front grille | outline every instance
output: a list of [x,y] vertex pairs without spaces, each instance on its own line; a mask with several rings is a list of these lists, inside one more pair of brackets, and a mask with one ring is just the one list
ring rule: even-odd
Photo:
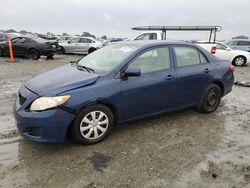
[[22,105],[24,104],[27,99],[24,97],[19,93],[18,96],[19,94],[19,104]]

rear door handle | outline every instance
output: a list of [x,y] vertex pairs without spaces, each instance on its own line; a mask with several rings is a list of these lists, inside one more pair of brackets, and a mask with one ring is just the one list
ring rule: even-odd
[[172,75],[166,75],[168,76],[164,79],[169,80],[170,80],[174,78],[174,76]]
[[204,72],[207,73],[211,72],[212,71],[208,68],[205,68]]

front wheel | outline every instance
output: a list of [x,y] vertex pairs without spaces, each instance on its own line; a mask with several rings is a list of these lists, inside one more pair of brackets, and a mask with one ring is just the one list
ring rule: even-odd
[[32,59],[36,60],[40,58],[40,56],[39,52],[35,49],[30,49],[29,51],[29,55]]
[[83,144],[91,144],[96,143],[104,139],[107,135],[114,124],[114,116],[111,110],[107,107],[103,105],[99,104],[98,104],[86,108],[82,110],[73,123],[72,127],[71,128],[71,132],[74,139],[76,141]]
[[243,56],[238,56],[236,57],[235,57],[232,63],[233,65],[238,66],[243,66],[246,62],[246,58]]
[[47,56],[47,59],[53,59],[54,55],[55,54],[50,54],[52,55]]
[[215,84],[211,84],[207,89],[200,103],[197,108],[197,110],[203,113],[210,113],[216,110],[219,105],[221,100],[222,94],[221,88],[217,85]]

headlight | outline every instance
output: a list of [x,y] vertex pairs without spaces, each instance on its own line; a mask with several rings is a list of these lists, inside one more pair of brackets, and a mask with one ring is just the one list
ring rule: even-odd
[[40,111],[48,109],[55,107],[56,107],[63,104],[67,101],[68,101],[70,97],[68,94],[67,96],[63,96],[49,97],[41,97],[37,99],[31,104],[30,111]]

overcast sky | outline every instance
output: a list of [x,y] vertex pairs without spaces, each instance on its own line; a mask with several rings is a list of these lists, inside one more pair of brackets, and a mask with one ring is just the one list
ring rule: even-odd
[[[5,29],[26,30],[41,33],[45,33],[49,31],[58,34],[65,32],[72,34],[80,34],[85,30],[97,36],[107,35],[109,37],[126,37],[130,38],[140,33],[135,31],[131,31],[131,27],[137,26],[154,25],[220,25],[224,28],[218,35],[218,39],[228,39],[237,35],[243,35],[250,36],[250,0],[136,0],[73,0],[1,0],[0,5],[0,29]],[[183,32],[179,33],[170,32],[169,37],[174,39],[178,38],[183,39],[203,39],[209,35],[207,33]]]

